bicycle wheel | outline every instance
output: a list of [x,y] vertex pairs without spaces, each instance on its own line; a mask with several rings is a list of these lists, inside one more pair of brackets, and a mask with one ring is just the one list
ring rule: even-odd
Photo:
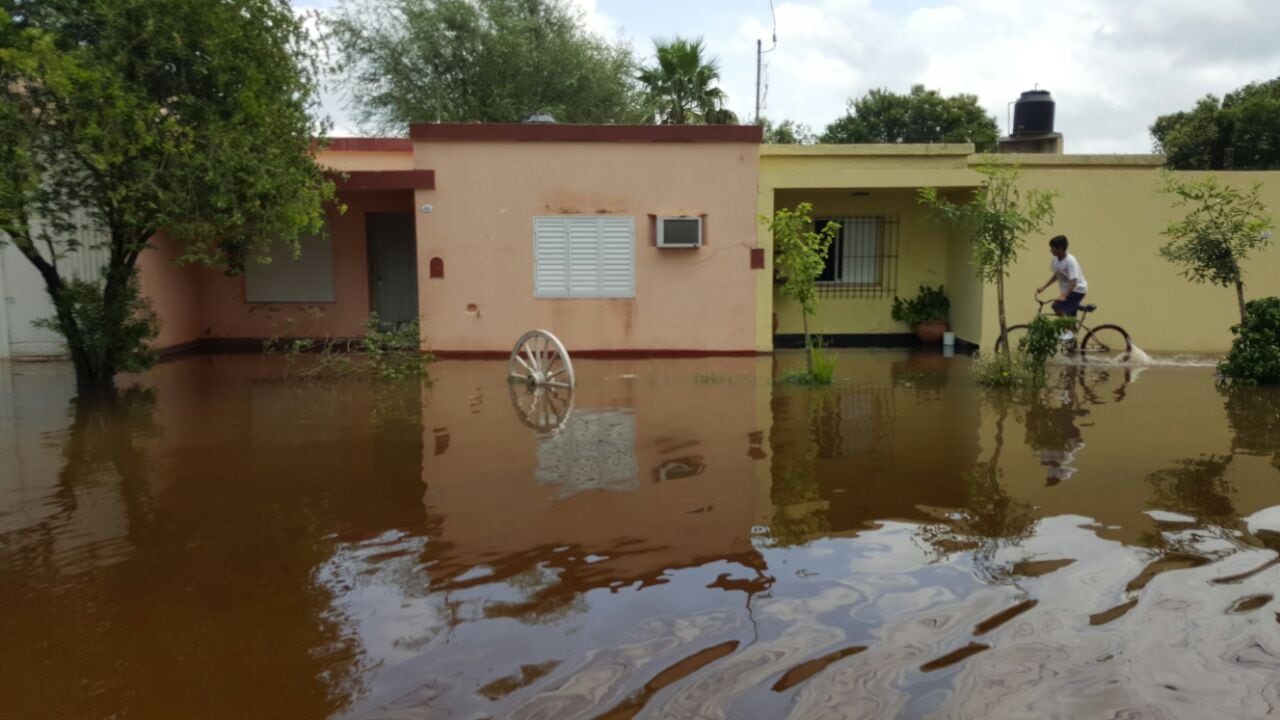
[[1122,328],[1116,325],[1107,324],[1094,327],[1085,337],[1081,347],[1082,356],[1089,361],[1098,361],[1116,364],[1121,364],[1128,361],[1132,348],[1132,342],[1127,332]]
[[1029,326],[1024,324],[1019,324],[1007,328],[1005,337],[997,339],[995,346],[997,352],[1003,352],[1006,348],[1006,339],[1009,347],[1015,352],[1019,349],[1021,341],[1027,336]]

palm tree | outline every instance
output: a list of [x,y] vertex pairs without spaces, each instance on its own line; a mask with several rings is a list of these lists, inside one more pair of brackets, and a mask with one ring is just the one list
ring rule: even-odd
[[701,37],[691,41],[678,37],[668,42],[655,41],[657,66],[642,69],[639,79],[647,88],[656,107],[659,120],[662,124],[736,124],[737,116],[723,107],[727,98],[723,90],[715,86],[719,79],[719,67],[716,58],[705,58],[705,45]]

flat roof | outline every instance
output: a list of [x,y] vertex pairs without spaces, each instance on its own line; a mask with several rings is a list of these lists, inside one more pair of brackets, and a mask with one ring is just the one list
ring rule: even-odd
[[759,144],[762,139],[762,127],[753,125],[590,125],[547,123],[416,123],[410,126],[410,138],[415,141],[440,142],[587,142],[606,143],[610,142],[633,143],[742,143]]
[[332,137],[326,139],[327,143],[325,150],[336,152],[412,152],[413,148],[412,140],[405,138],[355,137]]
[[861,143],[859,144],[822,144],[806,145],[784,144],[767,144],[761,146],[761,154],[772,156],[815,156],[832,157],[855,156],[893,156],[904,157],[927,156],[971,156],[975,151],[974,145],[969,143],[909,144],[883,144]]

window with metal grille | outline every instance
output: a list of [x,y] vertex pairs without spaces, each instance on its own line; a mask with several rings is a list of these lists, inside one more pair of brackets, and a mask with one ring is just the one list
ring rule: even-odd
[[820,297],[863,297],[870,298],[893,297],[896,291],[898,243],[898,218],[886,216],[849,216],[845,217],[823,217],[815,220],[815,229],[820,230],[832,222],[839,224],[840,229],[830,247],[822,273],[817,278]]
[[534,269],[536,298],[634,298],[634,271],[635,245],[634,218],[627,216],[542,216],[534,218]]

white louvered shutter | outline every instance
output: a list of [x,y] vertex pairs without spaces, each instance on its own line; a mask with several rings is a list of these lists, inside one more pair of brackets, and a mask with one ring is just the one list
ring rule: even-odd
[[539,217],[534,219],[535,297],[568,297],[568,231],[566,218],[554,217]]
[[619,216],[552,216],[534,218],[535,298],[634,298],[634,218]]

